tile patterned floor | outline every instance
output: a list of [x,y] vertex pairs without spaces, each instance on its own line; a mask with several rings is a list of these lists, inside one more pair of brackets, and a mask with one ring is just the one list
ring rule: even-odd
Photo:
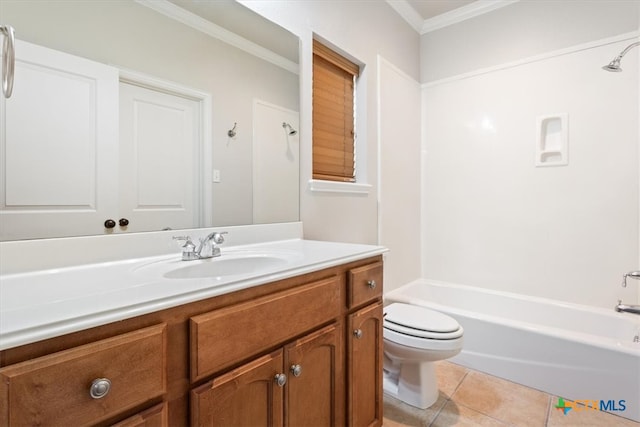
[[566,415],[554,408],[558,401],[558,397],[451,363],[447,361],[437,362],[438,383],[440,394],[438,400],[433,406],[425,410],[418,409],[385,395],[383,427],[449,427],[453,426],[470,427],[482,426],[563,427],[591,426],[596,427],[640,427],[640,424],[608,413],[597,411],[571,411]]

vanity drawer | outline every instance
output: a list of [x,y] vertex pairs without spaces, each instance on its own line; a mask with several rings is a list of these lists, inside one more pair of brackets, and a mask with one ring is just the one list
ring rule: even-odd
[[376,262],[367,265],[349,270],[348,275],[348,297],[349,309],[377,299],[382,296],[383,274],[383,262]]
[[112,427],[165,427],[169,426],[168,417],[168,408],[166,402],[164,402],[149,409],[143,411],[116,424],[112,425]]
[[[166,388],[166,326],[161,324],[13,365],[0,369],[0,425],[90,425],[115,415],[120,412],[163,394]],[[101,397],[92,397],[89,392],[94,382],[101,379],[109,379],[111,388]]]
[[191,380],[196,381],[266,350],[338,317],[341,313],[341,295],[343,282],[337,275],[329,278],[239,304],[230,306],[191,318]]

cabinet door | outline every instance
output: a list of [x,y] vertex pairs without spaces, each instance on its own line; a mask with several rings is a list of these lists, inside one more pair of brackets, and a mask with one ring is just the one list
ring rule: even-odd
[[344,398],[343,347],[342,343],[343,329],[341,325],[334,324],[306,336],[285,347],[285,368],[287,372],[288,380],[285,390],[285,425],[293,427],[316,426],[340,426],[344,424]]
[[382,302],[366,307],[350,315],[348,323],[348,376],[349,426],[381,426],[383,402],[382,397],[383,340],[382,331]]
[[236,426],[240,427],[251,426],[283,426],[283,388],[284,384],[280,385],[275,381],[276,375],[282,374],[283,358],[283,351],[279,350],[268,355],[259,358],[213,380],[193,390],[191,396],[191,413],[193,426]]

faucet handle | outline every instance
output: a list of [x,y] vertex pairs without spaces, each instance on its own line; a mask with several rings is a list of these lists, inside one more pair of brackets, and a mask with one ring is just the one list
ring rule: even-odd
[[196,248],[192,241],[190,236],[173,236],[173,240],[185,241],[185,243],[182,247],[182,260],[186,261],[190,260],[194,260],[200,258],[196,252]]
[[225,240],[223,235],[228,234],[228,232],[216,232],[212,234],[212,239],[216,244],[220,244],[224,243]]
[[193,245],[193,243],[190,236],[184,235],[186,236],[173,236],[172,239],[175,240],[181,241],[185,241],[185,245],[183,246],[192,245]]
[[623,277],[622,287],[627,287],[627,277],[629,277],[637,280],[640,279],[640,271],[631,271],[631,272],[624,274]]

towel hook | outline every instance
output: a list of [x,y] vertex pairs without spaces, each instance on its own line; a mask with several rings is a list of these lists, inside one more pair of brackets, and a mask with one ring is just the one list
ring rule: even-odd
[[228,131],[228,136],[232,138],[234,138],[236,136],[237,132],[236,133],[237,122],[234,122],[234,124],[233,128]]

